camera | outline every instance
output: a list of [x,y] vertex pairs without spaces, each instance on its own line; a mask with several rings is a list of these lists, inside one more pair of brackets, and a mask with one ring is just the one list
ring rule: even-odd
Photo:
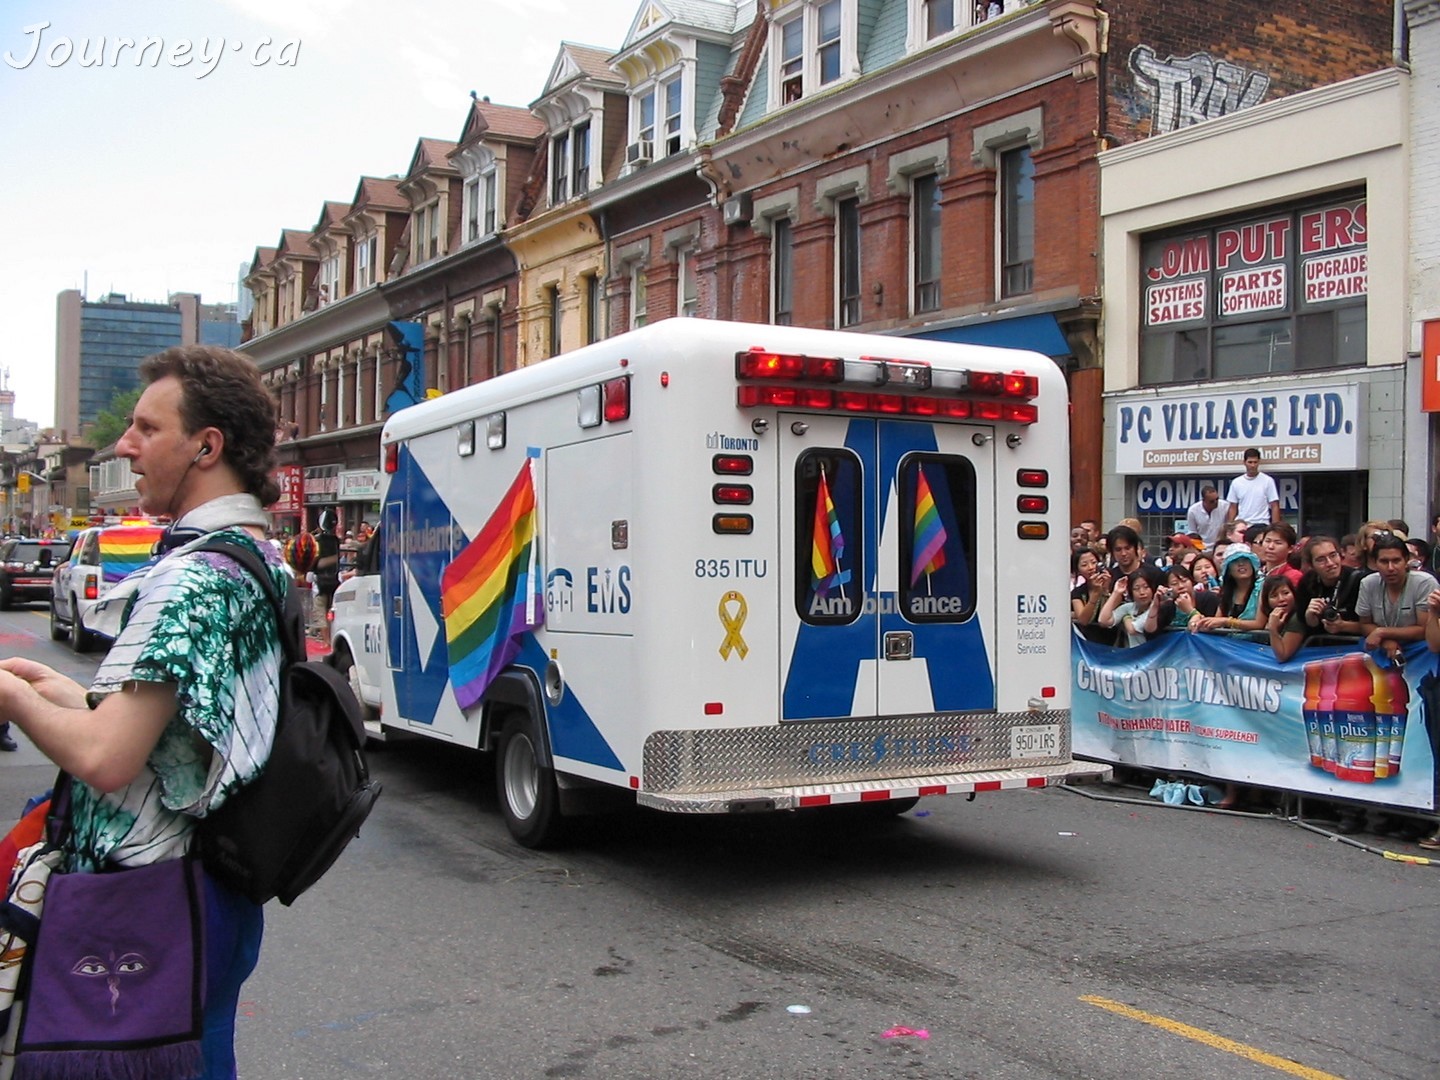
[[1336,606],[1332,603],[1325,606],[1321,611],[1320,616],[1322,621],[1332,621],[1340,619],[1340,613]]

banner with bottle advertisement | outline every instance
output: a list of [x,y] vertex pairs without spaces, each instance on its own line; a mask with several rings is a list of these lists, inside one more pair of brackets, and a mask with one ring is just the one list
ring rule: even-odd
[[1165,633],[1135,648],[1112,648],[1073,638],[1073,752],[1077,757],[1324,796],[1426,810],[1437,807],[1436,748],[1440,738],[1440,680],[1436,657],[1423,643],[1409,648],[1402,668],[1353,647],[1304,648],[1290,662],[1279,663],[1267,645],[1203,634]]

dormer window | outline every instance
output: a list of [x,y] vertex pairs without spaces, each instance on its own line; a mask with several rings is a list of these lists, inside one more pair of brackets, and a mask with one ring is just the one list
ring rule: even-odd
[[682,73],[676,72],[672,76],[660,80],[634,97],[632,128],[634,135],[627,157],[627,164],[640,165],[678,153],[683,149],[685,141],[684,95]]
[[568,200],[570,164],[570,133],[567,131],[552,137],[551,176],[551,205],[558,205]]
[[948,33],[955,28],[955,0],[924,0],[923,5],[925,9],[927,39],[932,40]]
[[372,232],[357,238],[355,246],[355,291],[367,288],[375,283],[375,269],[378,258],[378,233]]
[[440,223],[442,215],[440,203],[436,201],[421,207],[415,211],[412,220],[412,264],[418,264],[437,256],[440,252]]
[[846,0],[803,0],[778,13],[771,37],[771,51],[775,58],[772,88],[773,100],[780,106],[792,103],[850,75],[858,73],[858,57],[856,53],[856,15],[853,0],[847,5]]
[[493,162],[477,175],[467,178],[464,183],[463,235],[467,243],[495,234],[498,224],[498,170]]
[[569,130],[555,134],[551,139],[551,205],[559,205],[571,197],[577,197],[586,194],[590,187],[590,175],[591,137],[590,122],[587,118]]

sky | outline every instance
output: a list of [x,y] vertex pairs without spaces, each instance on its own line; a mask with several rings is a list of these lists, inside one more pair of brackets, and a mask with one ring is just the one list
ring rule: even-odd
[[[404,7],[382,0],[53,0],[6,0],[0,7],[0,200],[0,318],[5,329],[0,365],[16,395],[15,416],[46,426],[53,424],[56,296],[74,287],[94,301],[113,291],[135,300],[163,302],[171,292],[198,292],[206,302],[235,301],[240,268],[259,246],[276,246],[283,228],[311,229],[326,199],[350,202],[360,177],[404,174],[420,136],[456,140],[467,115],[471,90],[498,103],[527,106],[539,96],[563,40],[618,50],[643,0],[420,0]],[[137,48],[117,49],[117,38],[161,40],[137,65]]]

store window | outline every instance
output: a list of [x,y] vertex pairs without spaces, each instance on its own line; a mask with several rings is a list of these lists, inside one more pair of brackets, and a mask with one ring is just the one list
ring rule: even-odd
[[1357,194],[1215,224],[1142,239],[1140,298],[1140,382],[1145,385],[1271,375],[1365,365],[1366,359],[1368,272],[1366,200]]

